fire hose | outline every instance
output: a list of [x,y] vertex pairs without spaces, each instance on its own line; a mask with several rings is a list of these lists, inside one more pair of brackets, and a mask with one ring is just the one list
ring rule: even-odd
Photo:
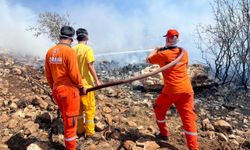
[[158,69],[152,72],[138,76],[127,79],[115,81],[107,83],[97,86],[96,86],[86,89],[86,93],[91,92],[89,91],[94,91],[102,88],[118,85],[127,83],[132,82],[136,80],[140,80],[147,77],[152,76],[161,72],[169,68],[174,66],[175,65],[181,60],[184,55],[184,49],[182,48],[180,48],[181,52],[177,58],[173,61]]
[[[114,81],[97,86],[96,86],[86,89],[86,93],[97,90],[99,89],[108,87],[118,85],[127,83],[132,82],[136,80],[140,80],[147,77],[152,76],[165,70],[171,67],[172,67],[178,63],[182,58],[184,54],[184,49],[182,48],[180,48],[181,52],[177,58],[173,61],[158,69],[152,72],[138,76],[127,79],[120,80]],[[38,86],[51,96],[50,93],[50,91],[48,90],[33,79],[32,82]],[[32,79],[31,76],[30,77],[29,75],[30,79]]]

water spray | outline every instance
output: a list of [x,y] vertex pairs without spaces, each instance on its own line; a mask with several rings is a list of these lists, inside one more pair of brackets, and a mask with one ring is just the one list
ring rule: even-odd
[[95,55],[95,57],[100,57],[114,55],[125,54],[136,53],[149,52],[155,49],[145,49],[143,50],[137,50],[129,51],[115,52],[103,53]]

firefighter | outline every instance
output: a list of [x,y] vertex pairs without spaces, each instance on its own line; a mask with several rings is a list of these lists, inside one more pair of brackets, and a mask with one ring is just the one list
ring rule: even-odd
[[66,148],[68,150],[76,150],[76,138],[77,118],[80,105],[79,100],[80,102],[80,96],[79,92],[85,92],[82,84],[81,77],[80,73],[78,69],[77,58],[76,54],[70,45],[73,41],[73,37],[75,33],[75,31],[72,27],[68,26],[63,26],[60,31],[60,39],[58,44],[50,48],[47,52],[45,60],[45,72],[47,80],[49,85],[52,90],[52,94],[55,101],[62,115],[64,127],[64,137]]
[[[196,122],[196,115],[194,111],[194,94],[190,80],[187,72],[188,62],[188,54],[186,50],[185,51],[183,58],[173,67],[166,70],[162,72],[164,80],[164,87],[161,93],[155,101],[154,110],[158,127],[159,127],[160,133],[155,136],[163,140],[168,140],[170,133],[168,129],[165,121],[166,117],[166,113],[172,104],[174,104],[181,118],[183,125],[184,131],[189,149],[194,150],[198,149],[197,135]],[[177,58],[181,51],[181,48],[177,47],[177,43],[179,38],[179,34],[177,30],[173,29],[169,29],[164,37],[166,37],[166,44],[164,48],[157,48],[149,54],[146,61],[152,64],[157,64],[161,67],[169,63]]]
[[[87,45],[88,37],[88,33],[86,29],[80,28],[76,31],[78,43],[77,45],[73,47],[77,55],[78,64],[82,79],[82,84],[87,88],[100,85],[101,83],[98,78],[96,72],[94,65],[95,60],[94,56],[94,52],[92,48],[91,47]],[[94,92],[88,92],[87,95],[82,95],[80,99],[81,99],[78,121],[77,133],[80,135],[84,133],[85,138],[97,139],[98,137],[95,133],[95,126],[94,122],[95,110],[95,101]]]

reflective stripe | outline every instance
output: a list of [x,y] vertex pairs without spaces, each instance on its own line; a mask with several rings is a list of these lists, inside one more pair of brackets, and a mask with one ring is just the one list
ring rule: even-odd
[[157,120],[158,123],[165,123],[166,122],[165,118],[164,120]]
[[79,119],[85,118],[82,116],[78,116],[78,120]]
[[86,120],[85,123],[86,124],[90,123],[94,123],[94,120]]
[[189,135],[196,136],[197,136],[197,132],[189,132],[185,130],[184,129],[184,133]]
[[65,141],[72,141],[76,139],[76,135],[75,137],[69,138],[65,138]]

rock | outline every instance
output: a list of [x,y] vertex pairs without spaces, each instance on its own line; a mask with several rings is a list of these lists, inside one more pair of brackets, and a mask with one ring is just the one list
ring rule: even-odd
[[25,133],[28,134],[32,134],[36,132],[39,128],[39,124],[35,123],[32,121],[28,121],[28,122],[24,124],[24,130],[25,128],[27,132]]
[[156,150],[161,147],[154,141],[147,141],[146,143],[145,141],[144,148],[144,149],[149,150]]
[[203,120],[202,123],[202,129],[206,131],[214,131],[214,127],[211,123],[208,118],[207,118]]
[[113,121],[113,118],[111,114],[104,114],[105,120],[108,124],[109,125],[111,125]]
[[108,95],[106,96],[113,97],[117,95],[117,93],[113,88],[109,87],[105,89],[107,91],[105,91],[107,94]]
[[14,74],[19,75],[23,74],[22,73],[21,69],[17,68],[13,68],[13,70],[12,70]]
[[37,144],[33,143],[31,144],[27,147],[27,150],[42,150],[42,148],[40,148]]
[[236,129],[235,131],[237,135],[242,136],[243,136],[244,132],[240,130]]
[[9,107],[12,109],[16,109],[17,108],[17,104],[13,102],[12,102]]
[[137,124],[134,122],[129,120],[127,123],[130,127],[137,127]]
[[120,117],[120,121],[123,123],[127,123],[128,121],[128,119],[124,117]]
[[63,134],[64,130],[63,121],[61,118],[57,118],[53,120],[51,126],[51,132],[54,134]]
[[248,123],[248,120],[247,119],[243,119],[243,123],[246,123],[244,124]]
[[8,145],[4,144],[0,144],[0,149],[3,150],[9,150]]
[[99,121],[95,124],[95,128],[97,132],[103,131],[105,127],[105,124],[104,124]]
[[4,129],[2,133],[2,135],[7,136],[9,136],[9,131],[11,130],[5,129]]
[[[90,143],[90,145],[86,147],[87,150],[97,150],[97,146],[96,145],[92,143],[91,145]],[[85,150],[85,148],[83,148],[80,150]]]
[[111,138],[117,140],[119,140],[121,137],[121,133],[119,131],[115,130],[111,135]]
[[235,140],[240,143],[241,143],[246,140],[240,136],[235,136]]
[[64,135],[62,134],[54,135],[53,133],[52,137],[52,141],[56,143],[60,143],[60,144],[64,145]]
[[[99,144],[98,142],[98,147],[99,147],[104,150],[112,150],[113,149],[113,145],[110,144],[106,142],[100,142]],[[98,149],[98,148],[97,147],[97,149]]]
[[97,94],[95,98],[98,100],[99,100],[103,101],[107,99],[106,96],[105,96],[102,94]]
[[106,113],[111,113],[112,111],[110,108],[105,106],[105,107],[102,108],[103,112]]
[[219,132],[228,133],[232,133],[232,126],[227,122],[223,120],[217,120],[214,124],[215,129],[219,131]]
[[223,141],[228,142],[228,138],[222,133],[218,133],[216,134],[221,141]]
[[2,114],[0,117],[0,123],[4,123],[8,121],[10,119],[8,115],[6,114]]
[[47,112],[44,113],[38,117],[41,122],[46,123],[51,123],[52,119],[51,115]]
[[124,148],[127,150],[133,150],[134,147],[136,147],[136,143],[134,143],[134,142],[130,140],[126,140],[124,143]]
[[15,119],[11,119],[9,122],[8,127],[10,129],[12,129],[16,127],[19,121]]
[[152,133],[158,132],[157,131],[157,130],[154,126],[150,125],[147,129],[149,131]]
[[230,139],[235,139],[235,135],[231,134],[227,137]]
[[250,140],[249,139],[245,141],[244,142],[242,145],[243,148],[250,149]]
[[234,138],[231,142],[235,145],[239,146],[240,145],[239,142],[237,142]]
[[215,132],[213,131],[209,131],[208,130],[207,135],[209,138],[211,140],[215,138]]
[[32,100],[32,104],[34,105],[38,105],[40,108],[45,109],[48,107],[48,103],[44,101],[41,97],[37,96],[34,96],[36,97]]

